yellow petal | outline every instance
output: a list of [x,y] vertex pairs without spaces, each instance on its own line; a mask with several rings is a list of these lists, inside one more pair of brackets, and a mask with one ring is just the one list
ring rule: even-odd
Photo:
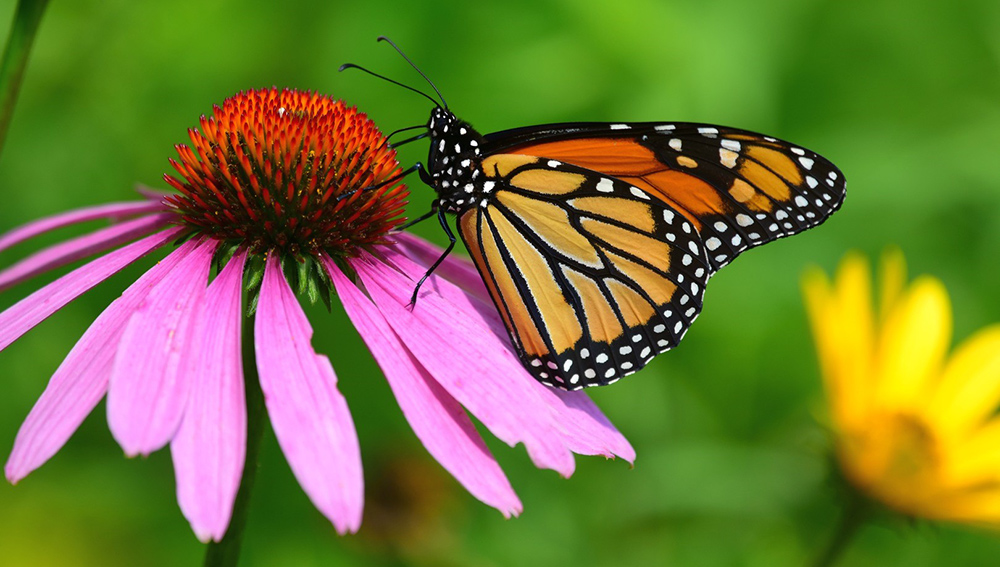
[[924,509],[917,513],[931,519],[944,520],[978,525],[994,529],[1000,526],[1000,487],[974,489],[944,492],[932,502],[924,502]]
[[833,289],[823,273],[816,269],[807,272],[803,279],[803,292],[817,346],[825,385],[834,417],[841,428],[850,428],[866,411],[870,378],[873,325],[872,321],[870,272],[866,260],[858,253],[849,253],[841,263]]
[[990,417],[1000,402],[1000,325],[993,325],[977,332],[959,347],[948,362],[932,397],[934,403],[928,408],[930,416],[944,433],[951,436],[964,434]]
[[952,488],[1000,482],[1000,419],[995,418],[973,431],[967,438],[939,439],[941,479],[942,483]]
[[882,254],[880,270],[880,293],[879,304],[881,321],[885,321],[887,315],[891,310],[901,295],[906,281],[906,266],[905,259],[900,249],[896,247],[889,247]]
[[947,292],[939,280],[925,276],[915,281],[909,290],[902,295],[887,314],[877,353],[878,367],[877,402],[881,407],[922,409],[927,389],[939,371],[950,340],[952,326],[950,305]]

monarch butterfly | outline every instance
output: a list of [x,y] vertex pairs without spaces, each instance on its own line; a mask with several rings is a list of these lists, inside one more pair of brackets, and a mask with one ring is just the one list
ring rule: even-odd
[[437,215],[451,243],[427,274],[432,273],[456,243],[444,213],[456,214],[458,231],[489,291],[524,367],[543,384],[569,390],[609,384],[644,367],[656,355],[676,346],[700,312],[707,279],[743,251],[820,224],[839,208],[845,196],[845,177],[832,163],[815,153],[770,136],[713,125],[675,122],[613,123],[571,123],[530,126],[483,135],[452,113],[435,85],[390,41],[382,36],[431,86],[441,102],[421,91],[349,63],[340,68],[356,68],[425,96],[435,104],[423,133],[395,145],[430,137],[427,168],[418,163],[390,182],[415,171],[438,193],[430,212],[412,223]]

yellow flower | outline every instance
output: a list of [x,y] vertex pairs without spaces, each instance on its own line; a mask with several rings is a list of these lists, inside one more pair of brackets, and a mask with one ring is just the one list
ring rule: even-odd
[[941,281],[924,275],[906,287],[905,260],[897,249],[884,254],[878,300],[880,308],[876,315],[873,305],[871,277],[866,259],[853,252],[843,259],[833,283],[818,269],[810,270],[803,279],[803,291],[817,348],[837,441],[837,457],[847,479],[865,495],[905,514],[931,519],[1000,526],[1000,417],[996,414],[1000,399],[1000,325],[992,325],[977,332],[948,355],[952,326],[950,301]]

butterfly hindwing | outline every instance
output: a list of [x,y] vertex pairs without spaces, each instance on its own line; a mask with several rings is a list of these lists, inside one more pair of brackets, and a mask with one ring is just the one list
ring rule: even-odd
[[509,152],[549,158],[599,171],[640,188],[684,214],[697,228],[708,249],[708,257],[713,273],[745,250],[799,232],[823,222],[841,205],[845,194],[845,178],[834,165],[815,153],[783,141],[747,131],[702,124],[680,123],[643,123],[621,124],[580,123],[528,127],[487,135],[487,152]]
[[690,219],[644,190],[615,177],[555,160],[516,154],[494,154],[483,159],[481,188],[490,195],[459,215],[460,231],[526,366],[543,383],[571,389],[610,383],[643,367],[653,356],[676,345],[698,314],[710,268],[702,240]]

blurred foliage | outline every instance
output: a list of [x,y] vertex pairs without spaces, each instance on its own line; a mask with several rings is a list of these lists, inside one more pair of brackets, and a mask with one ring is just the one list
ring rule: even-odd
[[[581,120],[679,120],[712,122],[761,131],[803,144],[835,161],[850,179],[846,207],[821,228],[750,253],[713,279],[702,316],[678,350],[657,359],[646,371],[592,395],[639,450],[636,465],[579,457],[577,473],[568,481],[532,467],[523,450],[489,441],[526,506],[522,517],[510,521],[470,497],[424,452],[400,414],[380,373],[342,312],[311,309],[317,351],[330,354],[356,420],[366,467],[368,510],[360,535],[339,538],[299,489],[272,436],[267,436],[244,548],[244,565],[583,565],[788,566],[804,564],[826,540],[840,510],[827,466],[829,447],[816,364],[799,294],[799,275],[810,262],[830,270],[849,247],[873,254],[892,242],[904,249],[913,273],[932,272],[946,281],[955,305],[957,337],[1000,318],[1000,170],[995,165],[1000,142],[1000,5],[993,0],[832,2],[816,0],[679,0],[442,2],[79,1],[53,1],[41,27],[0,166],[0,231],[69,208],[131,198],[134,182],[159,186],[173,148],[212,106],[240,89],[274,85],[320,90],[358,104],[387,131],[426,121],[428,101],[358,72],[336,73],[341,62],[352,61],[420,87],[419,78],[376,35],[390,35],[436,81],[453,110],[485,132],[535,123]],[[107,430],[102,404],[57,457],[16,486],[0,483],[0,565],[191,565],[204,552],[177,508],[168,451],[126,461]],[[76,337],[151,259],[93,290],[0,354],[0,447],[5,458],[21,421]],[[863,529],[841,565],[983,565],[1000,555],[1000,538],[951,527],[881,521]],[[412,215],[425,211],[433,193],[413,178]],[[3,266],[73,230],[0,254]],[[0,308],[9,306],[32,289],[26,284],[0,295]],[[401,151],[403,164],[423,158],[427,147],[417,143]],[[430,221],[416,231],[441,243],[440,230]],[[15,2],[0,0],[0,22],[9,22]]]

